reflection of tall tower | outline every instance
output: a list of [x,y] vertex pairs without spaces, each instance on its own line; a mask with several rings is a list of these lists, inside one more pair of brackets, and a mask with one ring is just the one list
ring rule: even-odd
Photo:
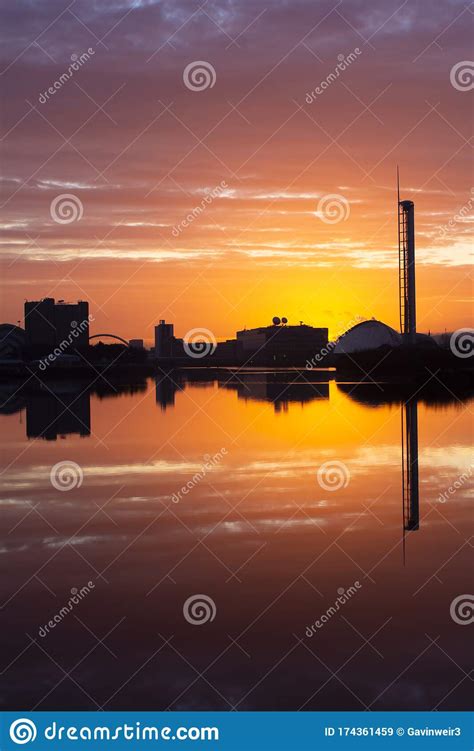
[[401,202],[398,197],[398,225],[399,247],[399,298],[400,320],[400,330],[408,343],[414,344],[416,339],[416,301],[415,278],[415,242],[414,219],[414,202],[406,200]]
[[404,531],[414,531],[419,529],[419,489],[418,466],[418,435],[417,402],[416,398],[407,401],[402,408],[402,482]]
[[155,377],[155,391],[156,403],[160,405],[162,411],[165,411],[167,407],[174,407],[175,401],[175,394],[177,390],[182,390],[182,384],[176,381],[179,380],[179,376],[176,372],[172,376],[161,371],[158,376]]

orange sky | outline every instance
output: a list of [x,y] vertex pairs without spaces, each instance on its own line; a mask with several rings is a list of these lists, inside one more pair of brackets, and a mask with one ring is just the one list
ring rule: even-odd
[[[25,0],[5,9],[8,42],[2,52],[3,85],[2,272],[1,320],[15,322],[23,317],[23,300],[47,296],[89,300],[94,320],[90,329],[152,340],[154,322],[163,317],[174,322],[178,336],[196,326],[208,327],[218,339],[232,336],[237,328],[269,323],[273,315],[286,315],[290,321],[329,326],[332,337],[361,317],[376,317],[398,327],[395,167],[400,164],[404,197],[416,203],[418,326],[422,331],[450,330],[471,324],[470,237],[474,199],[469,158],[470,97],[468,77],[455,78],[456,65],[469,59],[469,13],[460,2],[407,4],[347,2],[340,6],[322,2],[218,3],[177,2],[167,9],[159,2],[76,3],[73,15],[62,0],[49,0],[32,10]],[[192,61],[204,61],[214,85],[195,91],[184,85],[183,72]],[[72,195],[82,215],[68,224],[53,220],[51,204],[66,193]],[[83,64],[44,102],[40,96],[69,69],[72,57],[90,51]],[[342,219],[330,224],[324,212],[325,196],[336,194]],[[184,227],[183,220],[201,204],[205,207]],[[351,62],[328,79],[350,54]],[[328,80],[321,93],[309,95]]]

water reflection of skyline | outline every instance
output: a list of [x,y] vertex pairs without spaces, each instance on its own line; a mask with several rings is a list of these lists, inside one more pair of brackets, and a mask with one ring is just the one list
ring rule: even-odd
[[[145,392],[149,386],[146,380],[112,383],[104,378],[90,384],[79,381],[37,384],[23,387],[15,383],[3,384],[0,393],[0,416],[26,412],[26,437],[52,440],[69,435],[89,436],[91,432],[91,396],[95,395],[100,399],[114,398],[121,395]],[[273,403],[275,413],[287,412],[291,405],[304,406],[315,401],[328,401],[330,397],[329,383],[336,378],[332,371],[322,371],[314,374],[298,371],[255,370],[239,372],[220,370],[197,369],[163,372],[154,378],[155,401],[162,411],[175,407],[177,393],[193,387],[216,387],[235,393],[242,402]],[[451,389],[435,383],[421,389],[414,398],[405,384],[367,382],[336,382],[336,388],[352,401],[373,408],[389,405],[406,405],[412,405],[413,425],[417,422],[415,414],[417,402],[433,407],[461,403],[472,398],[472,389],[457,387],[456,393]],[[416,428],[410,429],[410,418],[405,414],[402,440],[406,454],[409,450],[405,439],[411,436],[414,447]]]
[[[333,601],[337,589],[359,578],[363,587],[338,620],[307,644],[334,669],[357,652],[345,681],[368,705],[382,695],[376,706],[435,706],[459,682],[457,668],[423,640],[433,624],[456,661],[464,666],[458,638],[449,618],[449,604],[466,575],[465,549],[452,526],[464,531],[468,509],[466,493],[438,509],[450,519],[444,522],[433,501],[465,460],[467,414],[443,444],[430,448],[431,436],[444,429],[445,411],[419,405],[420,449],[421,533],[407,534],[407,569],[402,568],[400,401],[393,397],[393,407],[361,403],[360,394],[377,402],[384,396],[377,385],[324,383],[330,397],[321,399],[317,384],[303,384],[303,392],[289,389],[295,374],[238,374],[238,379],[206,377],[175,379],[146,385],[124,384],[108,391],[77,385],[65,399],[65,384],[47,384],[57,397],[53,417],[87,397],[90,411],[90,438],[81,438],[77,422],[65,441],[31,440],[4,476],[6,540],[3,560],[12,573],[2,587],[11,626],[5,631],[6,664],[25,649],[25,635],[47,620],[72,587],[93,577],[97,590],[77,613],[82,622],[101,637],[119,623],[110,643],[115,652],[128,655],[125,668],[100,647],[73,676],[101,704],[113,696],[111,709],[135,706],[152,684],[154,694],[146,701],[166,707],[227,706],[222,696],[234,697],[240,708],[321,708],[362,706],[336,682],[308,700],[328,679],[327,671],[293,639]],[[25,669],[33,679],[25,697],[22,657],[10,668],[7,707],[23,701],[32,706],[50,692],[39,708],[66,706],[87,700],[70,681],[53,690],[61,676],[37,646],[31,644]],[[115,697],[121,671],[132,673],[156,652],[158,631],[195,665],[212,663],[221,654],[218,671],[209,676],[223,696],[198,684],[187,695],[187,665],[166,645],[142,675]],[[88,652],[90,633],[73,618],[50,641],[38,642],[69,670]],[[207,592],[217,603],[216,627],[194,633],[182,617],[182,604],[193,591]],[[70,493],[56,493],[49,479],[52,464],[71,457],[85,469],[83,486]],[[25,410],[39,411],[37,400],[24,393],[17,404],[20,417],[2,417],[13,446],[5,445],[5,459],[15,459],[26,427]],[[333,457],[345,462],[351,473],[349,486],[333,493],[322,490],[315,481],[318,465]],[[211,453],[227,445],[227,457],[177,505],[169,497],[200,471],[205,450]],[[422,653],[424,680],[415,669],[384,693],[406,664]],[[352,626],[368,637],[378,628],[376,644],[384,660],[369,647],[359,654],[360,638]],[[223,633],[238,637],[252,660],[242,662],[242,651],[220,640]],[[252,693],[271,665],[289,651],[283,667]],[[280,400],[285,392],[289,411],[276,413],[272,399]],[[442,584],[430,576],[448,561]],[[49,592],[31,574],[40,567]],[[37,597],[39,612],[31,615],[31,597]],[[408,509],[404,520],[414,528],[414,513]],[[264,607],[268,612],[249,629]],[[292,702],[287,701],[288,680],[291,684]],[[172,400],[164,412],[159,401]],[[46,405],[55,397],[46,390]],[[422,693],[427,684],[433,695]]]
[[[311,402],[330,399],[329,382],[335,378],[332,371],[321,371],[314,374],[298,371],[253,370],[244,372],[203,370],[163,372],[154,379],[155,401],[162,411],[175,407],[176,393],[191,387],[216,387],[237,393],[238,400],[274,404],[274,413],[287,412],[291,404],[298,404],[302,407]],[[117,397],[122,394],[145,392],[148,386],[146,381],[117,383],[102,380],[92,386],[82,383],[38,384],[35,389],[18,390],[12,385],[4,387],[0,396],[0,414],[26,413],[26,438],[52,441],[69,436],[89,437],[91,433],[91,395],[97,395],[101,399]],[[378,383],[370,382],[336,383],[337,389],[353,401],[373,408],[395,404],[401,406],[401,437],[400,442],[403,521],[403,533],[418,530],[420,521],[419,502],[418,441],[418,397],[407,398],[406,386],[398,383]],[[449,389],[432,388],[421,392],[420,400],[432,406],[460,401],[467,393],[456,395]]]

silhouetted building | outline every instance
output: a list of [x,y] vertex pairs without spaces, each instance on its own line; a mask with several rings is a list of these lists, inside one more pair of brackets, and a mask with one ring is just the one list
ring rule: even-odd
[[155,356],[162,358],[171,357],[175,348],[174,325],[170,323],[166,323],[163,318],[155,328]]
[[21,327],[6,323],[4,324],[0,324],[0,360],[22,359],[24,353],[26,341],[25,331]]
[[53,352],[56,348],[60,348],[61,352],[70,353],[77,349],[86,349],[89,341],[89,306],[87,302],[67,303],[60,299],[57,304],[53,298],[45,298],[39,301],[26,301],[24,306],[26,342],[29,353],[35,355],[47,354]]
[[296,326],[275,324],[270,326],[242,330],[237,332],[237,342],[241,345],[243,361],[249,364],[272,364],[277,365],[294,364],[303,364],[325,348],[328,342],[328,328],[316,328],[302,324]]
[[242,343],[234,339],[230,339],[225,341],[217,343],[215,351],[213,354],[213,359],[217,365],[235,365],[243,362],[242,355]]
[[144,340],[142,339],[130,339],[129,342],[129,347],[132,349],[139,350],[143,350],[144,348]]
[[337,341],[334,348],[334,354],[338,355],[343,354],[350,354],[372,350],[375,350],[381,347],[388,347],[392,348],[400,346],[402,342],[402,336],[394,329],[382,322],[373,319],[358,323],[343,334]]

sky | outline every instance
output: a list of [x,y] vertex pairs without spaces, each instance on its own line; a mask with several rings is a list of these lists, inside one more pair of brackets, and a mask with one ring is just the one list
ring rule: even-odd
[[400,165],[402,197],[416,202],[418,330],[436,332],[472,325],[470,264],[474,194],[470,149],[473,81],[472,13],[467,2],[304,0],[265,2],[242,0],[160,2],[156,0],[2,0],[1,92],[1,270],[0,321],[15,323],[23,319],[23,300],[49,296],[72,301],[84,299],[90,302],[91,334],[105,331],[152,341],[154,325],[161,319],[174,322],[178,337],[196,327],[207,328],[219,340],[232,337],[238,328],[269,324],[275,314],[316,326],[328,326],[332,337],[361,319],[375,317],[398,329],[398,269],[396,197],[396,165]]

